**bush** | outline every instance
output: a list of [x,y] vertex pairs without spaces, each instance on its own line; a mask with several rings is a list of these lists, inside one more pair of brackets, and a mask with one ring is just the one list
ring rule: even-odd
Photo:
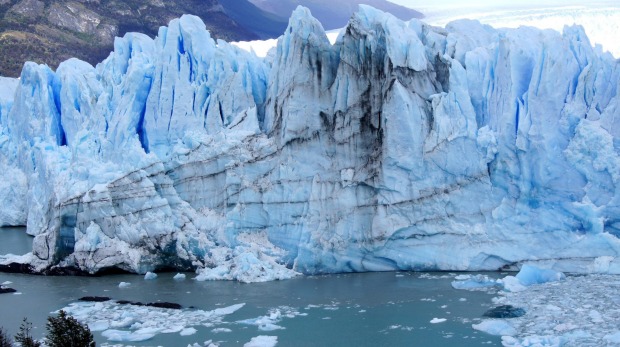
[[32,323],[28,322],[26,318],[24,318],[22,323],[20,326],[19,331],[15,337],[15,341],[19,343],[23,347],[41,347],[41,343],[33,339],[31,335]]
[[0,347],[13,347],[11,339],[9,338],[3,328],[0,328]]
[[68,315],[62,309],[57,317],[48,317],[48,321],[46,327],[48,332],[46,338],[46,344],[50,347],[95,347],[93,336],[88,327],[80,323],[74,318]]

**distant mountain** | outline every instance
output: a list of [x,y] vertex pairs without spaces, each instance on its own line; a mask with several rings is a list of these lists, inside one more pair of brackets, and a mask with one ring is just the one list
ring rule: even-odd
[[268,37],[276,37],[282,34],[286,27],[286,20],[258,8],[246,0],[148,0],[144,1],[130,0],[121,1],[113,0],[0,0],[0,76],[18,76],[25,61],[33,61],[46,64],[55,69],[60,62],[73,57],[95,64],[105,58],[113,48],[114,37],[123,35],[127,32],[140,32],[152,36],[156,35],[160,26],[167,25],[169,21],[184,14],[193,14],[199,16],[205,23],[212,36],[229,41],[252,40]]
[[386,0],[248,0],[258,7],[281,17],[288,18],[296,7],[300,5],[309,8],[313,16],[318,19],[326,30],[340,28],[345,26],[353,13],[357,11],[359,4],[366,4],[391,14],[402,20],[409,20],[412,18],[424,18],[423,14],[412,9],[395,4]]
[[244,27],[257,35],[262,39],[275,38],[283,34],[288,24],[289,15],[281,16],[263,10],[247,0],[221,0],[220,2],[224,9],[227,15]]

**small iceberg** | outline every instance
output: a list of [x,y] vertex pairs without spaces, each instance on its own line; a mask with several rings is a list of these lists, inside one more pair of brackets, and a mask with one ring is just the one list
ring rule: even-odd
[[144,277],[145,280],[152,280],[157,279],[158,275],[152,272],[147,272]]

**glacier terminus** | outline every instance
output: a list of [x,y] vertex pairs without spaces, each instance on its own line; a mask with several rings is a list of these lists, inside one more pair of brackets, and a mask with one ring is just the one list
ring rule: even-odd
[[493,270],[530,264],[567,272],[620,274],[620,61],[590,43],[581,26],[565,27],[563,33],[532,28],[498,29],[469,20],[457,20],[440,29],[417,20],[405,21],[362,5],[332,46],[319,22],[304,8],[298,7],[275,48],[263,59],[223,41],[214,41],[199,18],[186,15],[161,28],[155,40],[135,32],[116,39],[111,55],[95,67],[76,59],[67,60],[54,71],[44,65],[25,63],[20,79],[0,79],[0,170],[1,225],[25,225],[34,238],[32,252],[24,257],[3,257],[1,263],[22,262],[39,272],[69,267],[92,273],[117,268],[142,274],[159,269],[196,270],[198,279],[233,279],[247,282],[289,278],[297,274],[401,270]]

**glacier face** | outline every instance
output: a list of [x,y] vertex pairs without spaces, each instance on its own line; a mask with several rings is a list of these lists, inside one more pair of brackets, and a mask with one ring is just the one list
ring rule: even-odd
[[333,46],[320,25],[305,8],[297,8],[276,48],[264,59],[221,41],[213,42],[200,19],[187,15],[160,29],[157,39],[134,33],[116,39],[114,53],[95,67],[75,59],[64,62],[56,71],[31,63],[25,65],[20,81],[4,82],[0,110],[2,166],[9,174],[0,189],[4,204],[0,221],[4,225],[25,224],[35,237],[30,262],[38,271],[54,266],[75,266],[90,273],[114,267],[142,273],[163,267],[199,269],[199,278],[212,279],[271,280],[306,273],[397,270],[491,270],[523,263],[537,263],[563,271],[620,273],[620,133],[620,62],[592,48],[581,27],[566,27],[563,33],[526,28],[497,30],[474,21],[460,20],[438,29],[416,20],[407,23],[363,5]]

